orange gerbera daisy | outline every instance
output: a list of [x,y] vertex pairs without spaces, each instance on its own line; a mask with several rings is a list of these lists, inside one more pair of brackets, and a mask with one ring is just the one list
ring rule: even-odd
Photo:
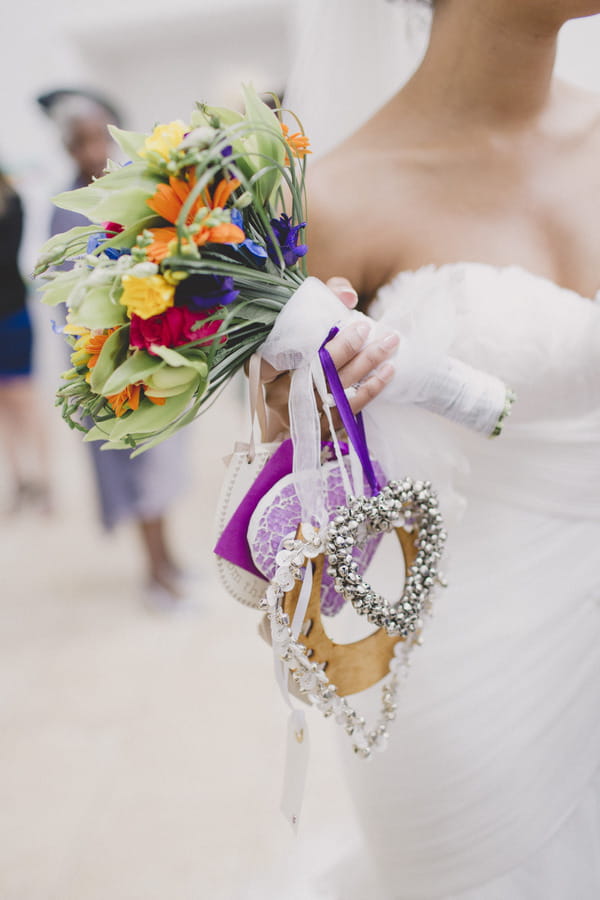
[[[123,390],[116,394],[108,396],[106,398],[115,413],[115,417],[121,417],[126,412],[130,410],[138,410],[141,397],[141,391],[146,387],[142,381],[132,385],[127,385]],[[164,405],[166,398],[159,397],[155,397],[145,394],[148,400],[156,405]]]
[[122,390],[116,394],[111,395],[106,398],[115,413],[116,417],[120,417],[129,410],[137,410],[139,406],[140,400],[141,384],[128,385]]
[[[293,157],[302,159],[308,154],[313,152],[309,149],[310,141],[301,131],[297,132],[290,135],[288,126],[284,123],[280,123],[283,135],[287,145]],[[286,156],[284,163],[289,166],[290,158]]]
[[[231,223],[225,222],[210,226],[210,212],[217,209],[222,210],[233,192],[239,185],[239,179],[222,179],[211,194],[207,187],[193,204],[186,218],[186,226],[195,222],[200,226],[193,236],[194,243],[199,246],[209,242],[216,243],[241,243],[246,237],[241,228]],[[195,177],[185,180],[170,177],[168,185],[163,183],[158,185],[154,195],[147,202],[148,206],[159,215],[174,226],[180,214],[182,208],[195,184]],[[176,227],[168,227],[149,229],[155,240],[146,249],[148,258],[154,262],[159,263],[168,255],[170,245],[177,237]],[[202,209],[207,209],[206,215],[198,222],[196,218]]]
[[79,326],[67,325],[64,330],[68,333],[80,334],[74,346],[74,351],[71,356],[71,361],[73,366],[77,367],[85,365],[89,369],[84,379],[89,383],[91,376],[91,369],[96,365],[105,342],[112,333],[117,330],[117,327],[113,327],[103,332],[95,332],[89,329]]
[[92,334],[85,340],[85,351],[91,355],[87,363],[88,369],[92,369],[96,364],[103,347],[108,337],[114,333],[117,329],[117,327],[109,328],[106,332],[99,334]]

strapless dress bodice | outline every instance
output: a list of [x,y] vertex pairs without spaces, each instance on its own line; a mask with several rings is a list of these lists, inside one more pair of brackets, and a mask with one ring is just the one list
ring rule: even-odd
[[[478,263],[457,263],[402,273],[381,290],[373,306],[373,315],[383,321],[404,322],[408,330],[416,334],[425,354],[432,345],[483,371],[498,376],[516,393],[517,399],[501,438],[490,440],[421,412],[384,410],[376,417],[389,436],[388,417],[396,418],[398,431],[392,442],[406,465],[419,457],[431,468],[432,478],[454,457],[455,481],[462,493],[509,497],[518,504],[572,516],[600,517],[600,304],[519,267],[499,267]],[[573,465],[574,451],[579,462]]]

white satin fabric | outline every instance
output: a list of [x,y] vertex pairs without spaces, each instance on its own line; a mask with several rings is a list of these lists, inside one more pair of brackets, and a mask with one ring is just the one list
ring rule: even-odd
[[[600,895],[600,317],[600,305],[521,269],[466,263],[404,273],[382,291],[373,313],[379,317],[420,300],[426,306],[442,293],[455,323],[449,352],[466,363],[498,376],[515,390],[519,399],[500,439],[490,440],[421,410],[383,403],[374,411],[369,427],[390,476],[430,477],[439,487],[451,530],[445,572],[451,585],[438,596],[423,647],[414,653],[411,674],[400,696],[389,749],[368,764],[351,757],[343,743],[349,783],[385,900],[596,900]],[[358,880],[344,890],[344,900],[379,894]],[[379,690],[358,697],[366,712],[378,705]]]

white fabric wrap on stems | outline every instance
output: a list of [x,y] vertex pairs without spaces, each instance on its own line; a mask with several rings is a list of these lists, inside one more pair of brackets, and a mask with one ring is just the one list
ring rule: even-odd
[[506,405],[507,389],[500,379],[460,361],[446,353],[454,334],[452,307],[443,304],[443,296],[429,298],[429,302],[397,309],[387,308],[378,322],[355,310],[350,310],[318,279],[310,276],[293,295],[278,316],[271,333],[259,351],[263,358],[278,370],[292,370],[289,404],[291,437],[294,443],[294,473],[304,521],[318,525],[327,521],[320,482],[315,476],[320,464],[320,422],[313,387],[321,378],[318,350],[331,328],[336,325],[341,329],[354,322],[365,321],[372,328],[364,344],[377,340],[380,334],[393,330],[400,334],[400,345],[391,360],[395,370],[394,376],[380,396],[387,402],[417,405],[485,435],[492,434]]

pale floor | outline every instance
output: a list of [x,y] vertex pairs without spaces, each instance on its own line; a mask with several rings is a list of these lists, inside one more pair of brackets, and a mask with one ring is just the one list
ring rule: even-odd
[[[315,871],[337,861],[356,839],[356,827],[343,782],[331,725],[310,712],[312,752],[300,835],[296,839],[278,810],[282,779],[286,713],[273,679],[270,651],[256,634],[258,614],[229,600],[217,582],[210,552],[213,518],[223,463],[234,439],[245,439],[246,425],[235,391],[193,429],[189,435],[190,479],[187,491],[174,510],[172,533],[184,564],[200,572],[189,608],[176,614],[150,613],[139,600],[140,561],[135,535],[127,527],[108,537],[98,527],[86,455],[78,440],[52,415],[50,428],[57,511],[50,519],[32,513],[0,520],[0,900],[314,900],[329,900],[341,896],[322,879],[318,888],[307,885]],[[51,393],[45,381],[42,398],[47,402]]]

